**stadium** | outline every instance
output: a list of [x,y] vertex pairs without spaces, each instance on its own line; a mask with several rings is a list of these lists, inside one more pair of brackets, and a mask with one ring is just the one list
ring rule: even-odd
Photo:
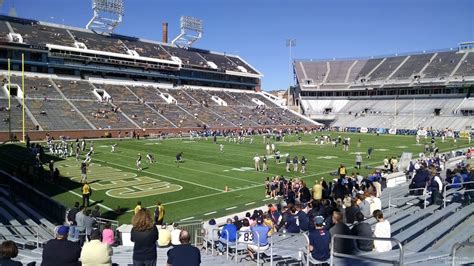
[[[326,53],[312,60],[314,45],[294,58],[292,52],[297,48],[295,39],[285,39],[290,63],[272,61],[263,65],[267,55],[229,48],[233,53],[224,52],[234,36],[229,33],[217,48],[195,48],[205,41],[204,19],[181,15],[175,39],[167,21],[159,24],[161,40],[141,36],[144,17],[125,17],[126,11],[135,4],[122,0],[92,0],[87,7],[87,25],[18,16],[14,7],[5,15],[0,15],[0,219],[0,265],[256,265],[469,265],[474,263],[474,173],[471,138],[474,134],[474,44],[472,40],[472,17],[462,19],[471,23],[470,32],[452,48],[368,56],[348,50],[349,58]],[[285,90],[271,92],[267,81],[272,78]],[[214,20],[206,25],[212,33],[220,25]],[[276,68],[289,72],[290,85]],[[238,45],[257,47],[257,39]],[[250,37],[252,30],[237,24],[235,31],[245,28]],[[122,32],[121,26],[128,24],[131,29]],[[209,4],[217,14],[220,7]],[[30,15],[33,8],[24,6]],[[249,24],[256,19],[249,15]]]

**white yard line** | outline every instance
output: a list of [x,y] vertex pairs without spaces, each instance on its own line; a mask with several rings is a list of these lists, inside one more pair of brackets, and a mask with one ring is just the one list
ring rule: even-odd
[[195,217],[190,217],[182,219],[179,221],[184,221],[193,219]]
[[249,202],[251,203],[246,203],[245,206],[247,206],[257,203],[255,202]]
[[217,213],[217,211],[212,211],[214,212],[205,213],[204,216],[212,215],[213,214]]
[[233,206],[233,207],[226,208],[225,210],[229,210],[237,208],[237,206]]

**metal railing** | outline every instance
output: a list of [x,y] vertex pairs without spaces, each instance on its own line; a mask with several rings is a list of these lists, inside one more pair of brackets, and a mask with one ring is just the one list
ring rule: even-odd
[[[330,259],[330,266],[334,265],[334,257],[339,257],[353,259],[357,260],[372,261],[380,263],[390,263],[396,265],[404,265],[404,252],[403,247],[400,241],[395,238],[386,238],[370,237],[358,236],[346,235],[336,234],[331,236]],[[341,238],[355,240],[369,240],[388,241],[395,242],[399,247],[400,252],[398,262],[396,261],[365,256],[361,255],[355,255],[340,253],[334,251],[334,244],[335,238]]]
[[114,231],[116,231],[119,226],[120,226],[119,221],[115,220],[108,219],[99,217],[96,217],[95,219],[97,223],[100,230],[101,232],[104,228],[105,224],[110,223],[111,225],[111,229]]
[[[388,211],[390,211],[392,206],[398,206],[391,203],[393,202],[391,201],[396,200],[410,198],[418,198],[422,197],[424,202],[423,203],[424,208],[428,207],[427,206],[427,199],[428,195],[426,186],[423,188],[408,189],[408,191],[409,195],[406,195],[402,197],[392,197],[392,191],[389,192],[388,207]],[[419,191],[422,190],[422,195],[410,195],[410,192],[413,191]]]
[[[0,225],[0,233],[6,240],[10,240],[19,244],[25,247],[29,243],[34,243],[37,248],[41,246],[40,239],[40,235],[39,233],[40,229],[39,225]],[[27,239],[28,234],[21,233],[25,230],[30,233],[29,235],[33,237],[34,241]],[[24,230],[19,231],[19,228]]]
[[[474,190],[474,189],[465,189],[464,186],[466,184],[474,184],[474,181],[470,181],[466,182],[463,182],[455,184],[448,184],[444,186],[443,191],[443,208],[447,207],[446,206],[447,200],[447,198],[446,198],[448,194],[451,194],[457,193],[463,190],[463,193],[469,192],[473,192]],[[449,193],[448,192],[448,187],[453,187],[456,186],[460,186],[462,187],[455,191],[449,191]]]
[[465,241],[467,242],[456,243],[452,246],[451,251],[451,264],[452,266],[459,265],[465,265],[462,263],[472,263],[474,259],[471,258],[471,261],[465,261],[467,262],[462,261],[458,262],[458,265],[456,262],[456,253],[458,249],[466,246],[473,247],[474,247],[474,242],[469,242]]
[[179,224],[179,229],[188,231],[190,235],[192,241],[195,241],[192,243],[190,244],[197,245],[197,241],[201,236],[202,238],[202,233],[201,229],[203,228],[203,220],[191,220],[189,221],[181,222],[177,223]]

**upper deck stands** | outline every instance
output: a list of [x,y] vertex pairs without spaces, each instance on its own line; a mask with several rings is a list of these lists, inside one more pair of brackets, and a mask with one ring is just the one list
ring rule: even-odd
[[378,58],[376,59],[369,59],[364,65],[356,77],[357,79],[360,78],[367,77],[372,70],[384,59]]
[[87,48],[100,51],[116,53],[123,54],[127,54],[127,50],[123,43],[119,39],[109,36],[79,31],[75,31],[71,30],[70,32],[72,33],[77,41],[85,44]]
[[392,79],[399,79],[399,80],[411,78],[414,74],[419,74],[422,69],[426,64],[430,62],[430,60],[433,55],[432,53],[427,53],[429,54],[425,54],[413,55],[397,70],[392,77]]
[[65,29],[53,27],[32,23],[25,24],[13,22],[9,22],[14,31],[19,34],[23,37],[23,41],[28,44],[44,45],[49,44],[53,44],[74,47],[74,41]]
[[237,66],[241,66],[245,68],[248,72],[249,73],[254,74],[258,74],[253,68],[246,64],[246,63],[236,56],[233,56],[227,55],[225,56],[237,65]]
[[129,49],[134,50],[141,56],[154,58],[159,59],[169,60],[170,56],[168,52],[159,44],[144,42],[136,40],[136,41],[129,39],[121,39],[121,40]]
[[470,52],[464,60],[456,72],[455,75],[464,76],[473,75],[474,71],[474,52]]
[[331,61],[329,62],[330,66],[330,71],[327,78],[326,83],[344,83],[345,81],[346,76],[350,66],[353,64],[353,61]]
[[162,46],[167,52],[173,56],[180,58],[182,62],[186,65],[204,68],[209,68],[209,67],[204,59],[196,52],[171,46],[165,45],[163,46]]
[[373,80],[384,80],[389,77],[390,74],[405,60],[406,56],[402,57],[402,56],[398,57],[392,57],[388,58],[371,74],[370,79]]
[[445,78],[449,76],[456,66],[464,54],[460,53],[452,52],[440,52],[430,63],[423,73],[425,78]]
[[10,31],[6,23],[7,22],[1,21],[0,22],[0,37],[4,37],[10,33]]

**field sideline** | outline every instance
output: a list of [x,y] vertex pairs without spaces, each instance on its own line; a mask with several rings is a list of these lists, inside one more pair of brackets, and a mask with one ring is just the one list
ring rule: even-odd
[[[255,172],[253,158],[257,153],[261,156],[266,152],[262,136],[255,136],[253,145],[249,144],[248,138],[245,144],[230,143],[219,137],[215,145],[211,138],[192,141],[188,138],[160,140],[154,139],[138,140],[122,140],[110,139],[93,141],[95,152],[89,170],[88,179],[93,189],[92,200],[96,201],[108,217],[117,219],[122,223],[129,223],[137,200],[141,200],[144,206],[153,206],[157,200],[165,204],[166,214],[165,221],[207,219],[261,206],[273,200],[265,199],[263,185],[265,178],[277,175],[303,178],[311,188],[315,179],[322,177],[332,179],[329,173],[336,170],[340,163],[345,164],[350,172],[354,171],[355,153],[361,152],[364,156],[370,146],[374,149],[371,160],[364,158],[363,165],[380,165],[385,156],[399,156],[402,152],[407,151],[417,154],[423,151],[424,139],[416,146],[414,136],[403,136],[344,133],[330,132],[332,136],[351,136],[351,146],[349,152],[342,151],[342,146],[322,145],[314,144],[314,137],[323,133],[303,135],[301,145],[295,135],[286,137],[284,142],[275,142],[276,148],[280,150],[282,155],[289,153],[291,158],[297,154],[299,159],[303,155],[309,160],[306,173],[286,173],[283,155],[281,164],[276,164],[273,158],[269,158],[269,172]],[[37,184],[37,188],[70,207],[74,201],[81,201],[79,163],[72,157],[54,163],[67,182],[61,182],[59,186],[44,181]],[[15,161],[19,161],[25,156],[17,149],[12,153],[13,145],[4,145],[0,150],[0,161],[5,169],[12,168]],[[437,144],[441,151],[468,146],[467,140],[461,140],[455,145],[452,140],[442,143],[437,138]],[[185,161],[178,168],[174,158],[178,152],[183,152]],[[141,153],[143,171],[137,171],[135,163],[138,153]],[[146,159],[147,152],[155,155],[156,163],[150,165]],[[113,212],[119,205],[124,212],[120,215]],[[111,154],[111,146],[117,142],[117,151]],[[219,152],[220,143],[224,144],[224,153]],[[360,173],[367,174],[370,169],[362,169]],[[361,147],[357,148],[357,140],[361,138]],[[228,187],[229,191],[225,192],[224,187]],[[91,141],[87,141],[88,148]]]

